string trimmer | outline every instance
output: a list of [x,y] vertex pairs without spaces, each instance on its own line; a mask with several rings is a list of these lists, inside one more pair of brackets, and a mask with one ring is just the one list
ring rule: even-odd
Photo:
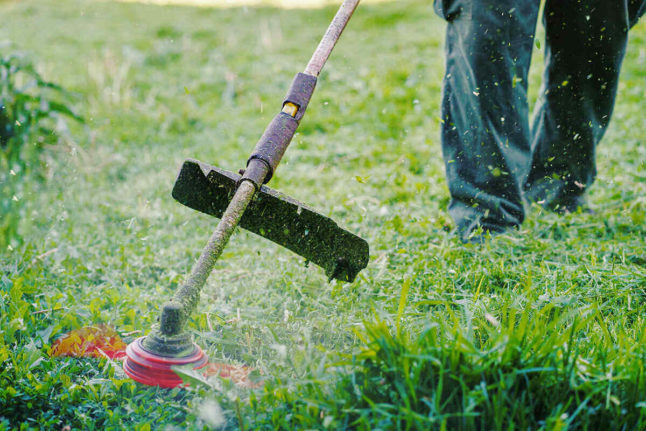
[[235,228],[240,226],[287,248],[324,269],[329,278],[352,282],[360,270],[368,264],[369,248],[366,241],[338,226],[333,220],[318,213],[303,204],[264,185],[271,179],[301,120],[314,91],[318,76],[360,0],[345,0],[331,23],[303,73],[297,73],[283,103],[281,112],[274,117],[259,140],[240,175],[190,159],[184,162],[173,189],[172,196],[184,205],[221,219],[188,277],[169,302],[163,306],[159,321],[148,336],[139,338],[127,346],[124,370],[131,378],[144,384],[171,387],[182,384],[182,380],[171,368],[177,365],[190,365],[198,369],[207,363],[207,357],[184,328],[187,321],[199,301],[200,292]]

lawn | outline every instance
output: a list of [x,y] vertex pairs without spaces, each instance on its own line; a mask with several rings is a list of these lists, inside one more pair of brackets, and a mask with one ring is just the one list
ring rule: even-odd
[[[264,387],[250,391],[215,378],[187,389],[161,390],[130,382],[116,361],[50,358],[48,352],[55,339],[72,329],[104,323],[114,326],[127,342],[146,333],[157,318],[161,302],[171,296],[193,264],[217,221],[173,202],[170,193],[179,165],[189,156],[236,172],[242,166],[262,131],[278,109],[293,75],[303,69],[336,8],[290,10],[270,7],[206,8],[82,0],[0,0],[0,39],[2,52],[23,51],[45,78],[77,94],[72,103],[86,123],[69,121],[57,144],[46,146],[36,167],[44,179],[31,181],[16,198],[23,203],[18,238],[0,252],[0,429],[63,429],[302,429],[646,429],[646,123],[646,22],[632,30],[613,121],[598,151],[598,177],[588,197],[595,214],[556,215],[531,207],[523,228],[480,245],[464,245],[455,238],[446,208],[449,199],[440,152],[438,119],[443,62],[444,23],[434,15],[430,1],[402,1],[361,5],[321,76],[307,115],[270,186],[327,214],[370,242],[371,262],[353,284],[327,281],[323,271],[288,251],[242,230],[235,233],[205,288],[189,328],[212,360],[255,367],[263,376]],[[537,42],[530,86],[532,101],[537,97],[544,44]]]

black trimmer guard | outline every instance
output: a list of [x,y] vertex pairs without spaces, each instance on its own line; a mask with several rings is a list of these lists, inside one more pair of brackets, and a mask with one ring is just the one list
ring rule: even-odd
[[[360,271],[367,266],[369,259],[369,247],[366,241],[340,227],[331,219],[318,213],[301,203],[266,186],[262,186],[240,220],[240,226],[294,252],[324,269],[327,276],[331,279],[352,282]],[[231,172],[190,159],[183,163],[171,195],[180,203],[198,211],[220,218],[231,200],[241,176]]]

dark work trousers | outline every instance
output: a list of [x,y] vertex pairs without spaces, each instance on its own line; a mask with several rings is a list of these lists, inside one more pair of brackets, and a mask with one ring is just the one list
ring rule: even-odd
[[543,84],[530,129],[527,94],[530,60],[541,0],[435,0],[435,11],[448,22],[446,38],[446,70],[443,87],[441,139],[451,199],[449,210],[464,241],[479,227],[486,231],[498,232],[521,224],[524,218],[523,200],[535,201],[552,210],[576,203],[595,177],[595,148],[607,128],[614,105],[621,63],[625,53],[629,30],[646,10],[646,0],[546,0],[543,18],[546,34]]

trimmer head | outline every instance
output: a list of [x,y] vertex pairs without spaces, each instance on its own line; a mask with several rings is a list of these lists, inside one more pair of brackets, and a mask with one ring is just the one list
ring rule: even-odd
[[[360,271],[365,268],[369,260],[369,246],[365,240],[340,227],[331,219],[318,213],[304,204],[265,186],[262,186],[240,220],[239,226],[281,245],[302,256],[307,260],[323,268],[330,279],[352,282]],[[231,200],[241,176],[231,172],[190,159],[184,161],[171,195],[179,202],[198,211],[220,218]]]
[[124,362],[124,370],[129,377],[138,382],[151,386],[157,386],[165,388],[171,388],[179,386],[183,383],[182,379],[172,370],[171,366],[192,365],[195,370],[204,367],[207,363],[208,359],[200,347],[193,343],[194,349],[190,354],[178,357],[164,356],[146,350],[143,345],[143,341],[145,337],[140,337],[126,347],[126,358]]

